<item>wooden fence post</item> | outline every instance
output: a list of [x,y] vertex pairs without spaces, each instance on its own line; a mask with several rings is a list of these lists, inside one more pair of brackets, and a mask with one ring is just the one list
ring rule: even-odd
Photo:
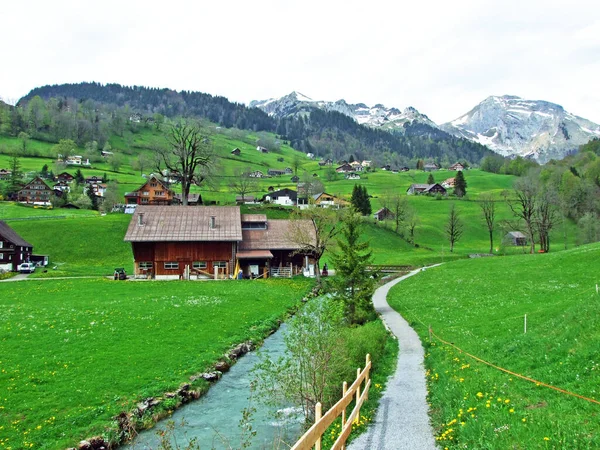
[[[319,422],[322,416],[322,406],[320,402],[316,402],[318,403],[315,406],[315,423]],[[321,450],[321,435],[316,442],[315,445],[315,450]]]
[[[365,367],[368,367],[371,361],[370,353],[366,355],[366,360]],[[366,374],[365,381],[365,387],[366,385],[370,379],[370,369],[368,369]],[[369,400],[368,399],[368,390],[365,397],[365,401]]]
[[[346,423],[346,408],[344,407],[342,411],[341,420],[341,430],[343,430]],[[342,389],[343,393],[342,398],[346,397],[348,385],[346,381],[344,381],[343,384]],[[342,446],[341,450],[345,450],[345,445],[342,445]]]

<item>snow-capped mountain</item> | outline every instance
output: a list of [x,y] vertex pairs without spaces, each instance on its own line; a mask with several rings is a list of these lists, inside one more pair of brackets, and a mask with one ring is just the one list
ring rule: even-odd
[[441,129],[457,136],[463,137],[482,144],[504,156],[519,155],[533,158],[542,164],[552,159],[561,159],[594,137],[600,137],[600,125],[567,112],[562,106],[550,102],[537,100],[526,100],[516,96],[506,95],[504,96],[490,96],[470,111],[451,122],[441,125]]
[[410,106],[402,111],[396,108],[388,108],[381,104],[370,107],[362,103],[356,104],[349,104],[344,100],[332,101],[316,101],[296,91],[280,98],[249,102],[249,106],[258,108],[276,117],[284,117],[299,114],[309,114],[312,109],[317,108],[327,111],[336,111],[353,118],[360,124],[376,128],[382,128],[391,131],[402,131],[406,124],[424,124],[435,129],[440,128],[425,115]]

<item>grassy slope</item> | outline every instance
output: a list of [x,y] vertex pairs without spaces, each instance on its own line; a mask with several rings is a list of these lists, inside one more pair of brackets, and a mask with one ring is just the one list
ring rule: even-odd
[[212,283],[120,282],[93,279],[35,281],[0,284],[0,447],[27,448],[33,442],[33,448],[59,449],[74,445],[82,437],[103,433],[119,410],[128,410],[142,398],[161,394],[188,380],[190,375],[206,369],[223,355],[229,347],[241,341],[263,337],[273,322],[295,304],[311,285],[309,280],[274,280]]
[[[600,370],[600,297],[596,294],[597,268],[600,257],[600,243],[559,253],[457,261],[422,273],[400,284],[391,291],[390,304],[409,320],[426,343],[428,324],[440,337],[485,360],[523,375],[599,400]],[[437,342],[427,348],[427,363],[430,398],[435,427],[443,445],[452,448],[596,448],[600,448],[599,406],[525,381],[483,365],[448,346]],[[523,333],[524,314],[528,317],[527,334]]]

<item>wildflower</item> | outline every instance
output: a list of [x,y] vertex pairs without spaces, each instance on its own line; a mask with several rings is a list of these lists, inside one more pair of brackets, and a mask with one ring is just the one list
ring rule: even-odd
[[543,441],[548,441],[551,439],[547,437],[542,438],[545,440]]
[[510,400],[509,399],[505,399],[504,402],[506,404],[510,403]]
[[482,398],[483,397],[483,393],[479,392],[475,395],[479,398]]
[[514,413],[514,409],[512,407],[509,411],[509,413]]
[[525,417],[521,419],[524,424],[527,420]]

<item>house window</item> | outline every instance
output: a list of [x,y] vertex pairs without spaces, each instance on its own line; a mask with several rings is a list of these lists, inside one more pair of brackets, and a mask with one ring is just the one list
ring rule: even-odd
[[213,263],[213,268],[216,267],[221,268],[223,269],[227,267],[227,262],[225,261],[216,261],[214,262]]
[[149,196],[149,191],[143,191],[142,195],[145,196]]
[[140,270],[151,270],[153,267],[153,263],[151,262],[140,262],[138,265]]
[[155,191],[155,195],[158,196],[164,196],[164,191]]
[[148,199],[146,198],[142,198],[141,201],[142,204],[148,204]]
[[0,253],[0,260],[3,260],[4,258],[4,254],[2,253]]
[[179,269],[179,263],[177,262],[165,262],[164,265],[164,269],[174,270]]
[[196,269],[206,269],[207,267],[207,262],[205,261],[194,261],[192,265],[193,268]]
[[3,241],[0,241],[0,249],[3,248],[3,243],[4,245]]
[[157,187],[157,183],[152,183],[151,182],[150,187]]

